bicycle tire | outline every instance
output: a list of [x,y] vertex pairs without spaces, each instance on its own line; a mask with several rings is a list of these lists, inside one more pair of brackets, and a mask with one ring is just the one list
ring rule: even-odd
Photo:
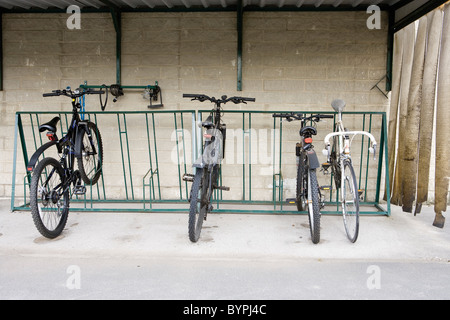
[[208,174],[204,175],[202,168],[197,168],[196,171],[191,189],[190,205],[188,225],[188,230],[189,238],[191,242],[196,242],[199,240],[203,223],[207,208],[207,206],[202,203],[205,196],[204,193],[208,186],[206,185],[205,176],[208,176]]
[[[69,190],[63,191],[62,195],[58,195],[57,189],[61,186],[64,180],[64,171],[60,163],[55,158],[45,158],[39,162],[35,169],[31,180],[30,191],[30,206],[33,220],[37,229],[44,237],[52,239],[55,238],[61,234],[67,222],[69,207]],[[42,185],[44,180],[50,183],[45,186]]]
[[353,167],[350,160],[345,160],[342,175],[343,182],[342,195],[342,205],[344,225],[348,239],[353,243],[357,240],[359,232],[359,202],[358,189],[357,185],[356,178]]
[[309,177],[308,176],[308,211],[309,223],[312,243],[316,244],[320,242],[320,214],[319,191],[319,187],[318,183],[315,169],[310,169],[308,173]]
[[296,196],[296,200],[297,210],[300,211],[305,211],[306,209],[304,206],[304,163],[303,156],[304,158],[303,152],[300,158],[299,163],[297,167],[297,175]]
[[[97,183],[100,177],[102,171],[103,157],[103,148],[102,139],[99,131],[96,125],[92,122],[88,122],[87,126],[89,131],[91,132],[91,136],[87,135],[86,132],[83,132],[81,151],[81,156],[77,158],[78,166],[80,173],[82,179],[85,184],[89,185],[93,185]],[[92,152],[92,146],[94,146],[96,150],[96,154],[88,154]],[[91,138],[95,136],[95,141]]]
[[341,188],[341,172],[340,161],[337,156],[338,142],[337,137],[333,137],[333,143],[331,152],[330,157],[332,172],[334,178],[335,184],[337,190]]

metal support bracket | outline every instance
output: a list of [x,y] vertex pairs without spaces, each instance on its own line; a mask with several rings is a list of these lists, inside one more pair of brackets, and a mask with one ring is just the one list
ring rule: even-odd
[[375,87],[376,88],[384,95],[386,99],[389,99],[388,95],[383,90],[382,91],[378,85],[382,80],[387,79],[388,79],[387,76],[388,75],[384,75],[371,89],[372,91]]
[[120,8],[109,0],[99,0],[103,3],[110,9],[111,14],[114,26],[116,33],[116,83],[119,84],[121,83],[121,42],[122,38],[121,17],[121,12]]

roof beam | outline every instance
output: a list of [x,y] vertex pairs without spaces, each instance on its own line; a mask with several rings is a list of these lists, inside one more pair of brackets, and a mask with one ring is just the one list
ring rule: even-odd
[[398,21],[394,23],[393,29],[394,33],[399,31],[400,30],[429,12],[433,10],[448,1],[449,0],[430,0],[432,1],[428,1],[424,4],[415,10],[410,13],[406,16]]
[[[155,6],[153,3],[148,0],[141,0],[144,4],[151,8],[154,8]],[[184,5],[184,0],[182,1],[183,3]]]
[[333,3],[333,7],[337,7],[341,4],[343,0],[337,0]]
[[356,0],[352,2],[352,7],[356,7],[361,4],[363,0]]
[[[15,6],[17,6],[17,3],[11,0],[4,0],[3,2],[7,4],[7,6],[4,6],[8,9],[12,9]],[[24,8],[27,9],[30,9],[30,6],[26,7],[28,8]],[[23,8],[25,7],[21,7]]]
[[115,4],[109,0],[98,0],[106,6],[111,10],[113,9],[119,11],[120,11],[120,8]]
[[325,0],[319,0],[314,4],[316,8],[320,7],[324,1]]
[[77,0],[77,2],[79,2],[85,5],[86,6],[91,7],[95,7],[93,8],[99,9],[101,6],[97,4],[92,1],[86,0]]
[[50,0],[40,0],[45,3],[46,3],[50,6],[56,7],[61,9],[65,9],[67,7],[57,2]]
[[125,4],[132,8],[137,8],[137,4],[136,6],[135,4],[130,2],[131,1],[126,0],[122,0]]
[[396,10],[414,1],[415,0],[401,0],[396,3],[390,6],[391,11],[392,10]]
[[296,4],[296,7],[299,8],[302,6],[305,0],[298,0]]
[[186,0],[181,0],[181,1],[186,8],[190,8],[191,6],[191,4]]
[[169,8],[173,8],[174,5],[172,3],[171,4],[169,0],[160,0]]
[[43,9],[47,9],[48,7],[49,6],[45,6],[34,3],[32,1],[24,0],[15,0],[14,2],[16,6],[23,7],[21,8],[29,9],[33,7],[37,7]]

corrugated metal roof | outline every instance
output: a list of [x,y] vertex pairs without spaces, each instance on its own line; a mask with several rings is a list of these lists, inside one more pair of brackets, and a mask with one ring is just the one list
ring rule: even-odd
[[[125,11],[144,9],[165,8],[169,9],[176,8],[223,8],[236,7],[239,0],[0,0],[0,7],[9,10],[22,9],[20,10],[65,9],[71,5],[77,5],[83,9],[100,9],[115,6]],[[368,7],[369,5],[392,6],[399,2],[412,2],[403,0],[242,0],[244,8],[252,6],[263,8],[269,7],[282,8],[287,7],[300,8],[317,8],[318,10],[326,8],[338,10],[344,8]]]

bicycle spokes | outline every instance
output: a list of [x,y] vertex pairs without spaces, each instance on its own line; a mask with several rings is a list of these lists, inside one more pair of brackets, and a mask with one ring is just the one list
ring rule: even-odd
[[34,222],[39,232],[46,237],[50,238],[54,238],[60,234],[66,223],[69,204],[69,196],[68,188],[65,187],[63,171],[61,164],[52,158],[44,158],[38,165],[35,170],[32,178],[31,185],[30,205]]
[[343,201],[342,199],[343,213],[344,223],[348,239],[352,242],[355,242],[358,236],[359,228],[359,200],[358,191],[357,187],[355,174],[352,166],[350,162],[346,161],[344,164],[344,169],[342,178],[343,180],[342,193]]

